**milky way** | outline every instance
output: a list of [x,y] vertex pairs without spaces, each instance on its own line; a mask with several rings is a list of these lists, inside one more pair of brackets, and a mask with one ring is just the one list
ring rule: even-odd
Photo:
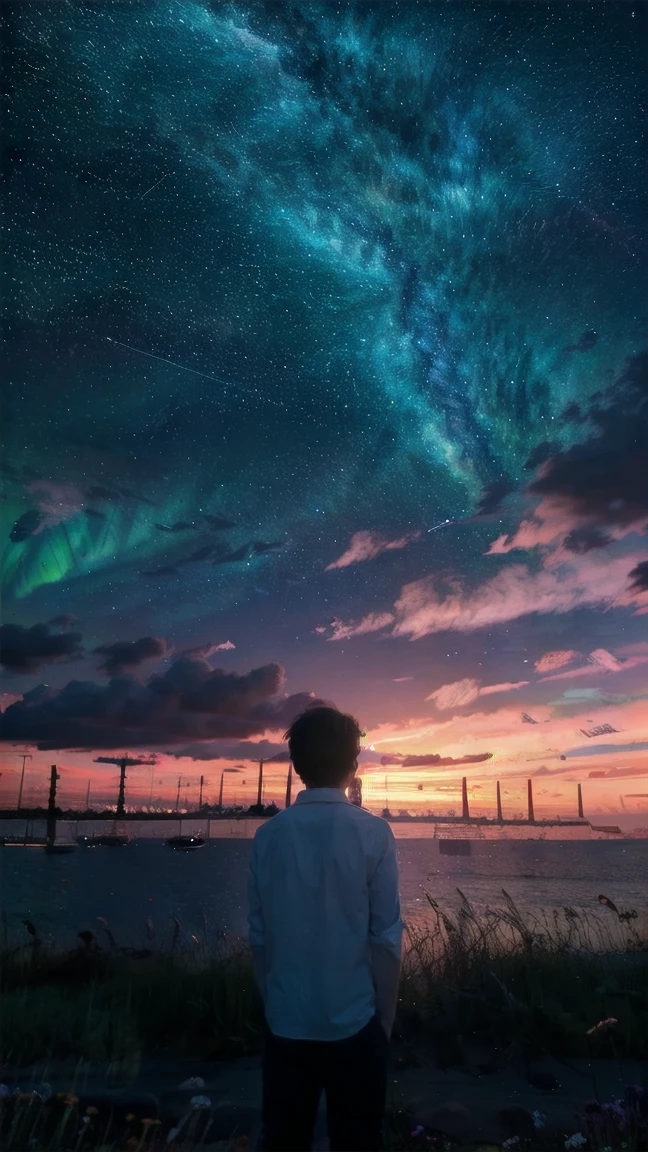
[[[151,630],[175,643],[225,640],[229,612],[287,665],[301,636],[328,653],[327,639],[354,634],[346,620],[374,619],[356,634],[370,634],[400,617],[393,606],[403,585],[442,570],[451,581],[487,581],[494,537],[517,531],[526,489],[544,461],[599,433],[587,417],[645,344],[644,63],[645,7],[628,4],[313,4],[188,2],[40,4],[5,4],[7,321],[4,483],[9,508],[3,588],[14,621],[27,625],[70,610],[86,621],[98,646]],[[578,520],[571,540],[583,555],[617,538]],[[373,533],[362,566],[353,553],[355,533]]]

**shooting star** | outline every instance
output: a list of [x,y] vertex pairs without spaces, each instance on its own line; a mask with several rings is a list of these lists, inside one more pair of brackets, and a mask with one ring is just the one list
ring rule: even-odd
[[438,524],[427,530],[428,533],[433,532],[440,528],[455,522],[448,519]]
[[167,178],[169,174],[167,173],[161,177],[158,181],[139,197],[141,199],[145,198],[145,197]]
[[190,368],[168,359],[130,345],[111,337],[105,337],[108,342],[146,357],[169,365],[184,372],[196,375],[234,390],[257,398],[278,407],[284,407],[281,403],[262,395],[252,390],[243,388],[195,369]]

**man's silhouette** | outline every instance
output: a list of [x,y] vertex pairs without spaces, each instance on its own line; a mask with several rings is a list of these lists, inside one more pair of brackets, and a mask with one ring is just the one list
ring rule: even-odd
[[262,1147],[265,1152],[309,1152],[320,1096],[324,1090],[331,1152],[375,1152],[383,1147],[382,1130],[386,1091],[388,1049],[398,995],[402,939],[395,840],[389,824],[346,799],[345,791],[354,779],[362,734],[355,718],[328,707],[312,707],[296,719],[286,734],[293,767],[305,785],[293,804],[258,829],[252,845],[249,879],[249,935],[256,977],[264,1004],[267,1029],[263,1062]]

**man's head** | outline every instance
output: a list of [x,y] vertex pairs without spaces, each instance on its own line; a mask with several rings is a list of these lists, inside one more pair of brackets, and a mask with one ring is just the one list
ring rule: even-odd
[[351,715],[344,714],[331,707],[319,706],[310,708],[297,717],[283,738],[288,740],[290,757],[296,772],[307,787],[347,787],[356,769],[362,733],[358,723]]

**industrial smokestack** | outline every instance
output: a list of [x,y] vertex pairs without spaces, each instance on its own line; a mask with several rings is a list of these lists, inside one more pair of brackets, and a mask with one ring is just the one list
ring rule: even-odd
[[292,773],[292,763],[290,763],[289,766],[286,791],[285,806],[287,809],[291,804],[291,795]]
[[535,821],[534,811],[533,794],[533,786],[532,781],[530,778],[528,781],[528,819],[530,823]]
[[578,817],[582,819],[584,818],[583,802],[582,791],[582,787],[579,781],[578,786]]
[[463,777],[462,780],[462,818],[468,820],[470,817],[467,784],[467,778]]
[[50,846],[54,844],[56,839],[56,800],[57,782],[60,777],[57,771],[56,765],[51,765],[50,787],[46,828],[46,845]]
[[496,789],[497,799],[497,820],[502,822],[503,818],[502,810],[501,793],[501,786],[499,781],[497,781]]
[[260,808],[262,804],[262,795],[263,773],[263,760],[259,760],[259,765],[258,790],[257,802],[257,806]]

